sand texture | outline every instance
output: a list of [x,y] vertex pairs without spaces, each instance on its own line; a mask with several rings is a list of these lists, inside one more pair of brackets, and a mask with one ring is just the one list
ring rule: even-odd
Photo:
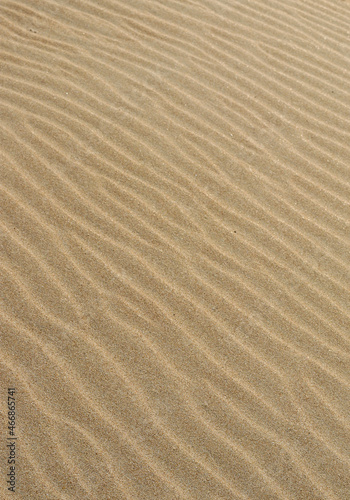
[[[0,49],[0,229],[1,233],[0,376],[1,499],[32,500],[350,500],[350,166],[350,1],[335,0],[1,0]],[[16,493],[8,491],[8,424],[7,389],[16,388]]]

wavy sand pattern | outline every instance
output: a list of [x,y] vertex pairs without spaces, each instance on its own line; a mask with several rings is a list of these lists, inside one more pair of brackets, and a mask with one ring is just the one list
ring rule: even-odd
[[36,500],[159,500],[343,500],[350,499],[350,311],[349,307],[350,185],[350,3],[339,0],[39,0],[1,1],[1,123],[1,321],[0,372],[2,384],[1,429],[3,444],[7,426],[6,387],[17,387],[17,484],[14,496],[6,490],[6,460],[1,454],[1,498]]

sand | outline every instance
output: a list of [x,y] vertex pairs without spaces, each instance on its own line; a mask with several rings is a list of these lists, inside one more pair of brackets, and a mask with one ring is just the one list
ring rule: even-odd
[[[0,50],[1,258],[0,369],[1,391],[1,499],[48,500],[350,500],[350,310],[349,306],[350,180],[350,2],[338,0],[2,0]],[[15,492],[9,490],[8,474],[14,475]],[[9,418],[16,424],[10,435]]]

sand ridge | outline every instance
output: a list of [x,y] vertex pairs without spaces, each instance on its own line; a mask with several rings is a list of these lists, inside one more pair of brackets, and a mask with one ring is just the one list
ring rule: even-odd
[[[1,440],[4,444],[7,434],[7,387],[16,387],[17,476],[15,497],[27,500],[119,499],[284,500],[350,500],[350,351],[349,268],[350,4],[340,0],[131,0],[74,0],[16,1],[1,2],[0,79],[1,300],[0,319]],[[5,482],[9,464],[1,457],[1,498],[12,498]]]

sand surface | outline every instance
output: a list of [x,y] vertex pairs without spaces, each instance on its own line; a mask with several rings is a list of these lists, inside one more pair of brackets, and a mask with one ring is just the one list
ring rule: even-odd
[[[0,368],[1,394],[1,499],[46,500],[350,500],[350,231],[350,2],[337,0],[2,0],[0,48],[1,261]],[[7,389],[16,388],[16,493],[7,490],[8,424]]]

